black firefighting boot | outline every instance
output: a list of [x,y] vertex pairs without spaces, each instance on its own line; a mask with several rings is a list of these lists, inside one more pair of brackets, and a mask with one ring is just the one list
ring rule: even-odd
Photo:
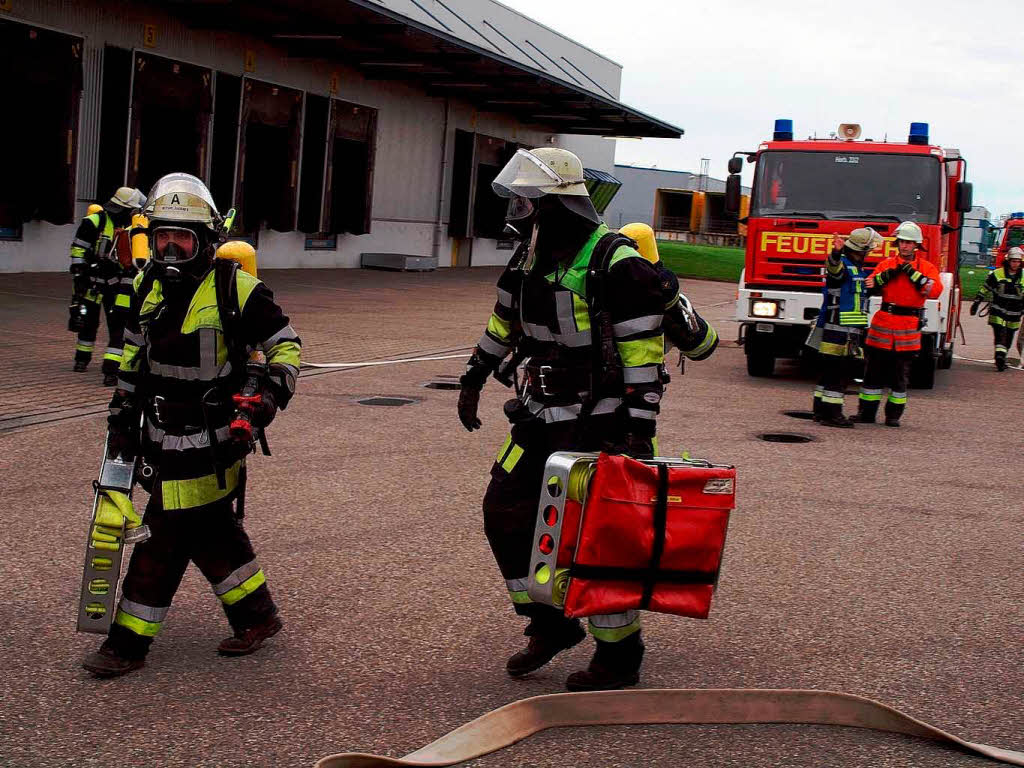
[[855,422],[873,424],[875,423],[879,405],[879,401],[867,401],[859,398],[858,403],[858,412],[854,419]]
[[587,669],[573,673],[567,678],[566,686],[569,691],[613,690],[636,685],[639,681],[639,673],[645,648],[641,638],[641,632],[637,631],[626,638],[617,642],[596,641],[596,649]]
[[555,655],[580,643],[587,636],[578,619],[567,619],[560,614],[551,615],[541,614],[534,617],[523,632],[529,639],[527,648],[516,653],[507,660],[506,669],[510,676],[518,677],[531,673],[551,661]]
[[73,368],[73,372],[84,372],[87,370],[90,360],[87,358],[80,358],[76,357],[74,361]]
[[1007,355],[1005,351],[1000,351],[995,353],[995,366],[998,371],[1005,371],[1007,367],[1006,359]]
[[889,427],[899,427],[901,418],[905,409],[905,404],[902,403],[896,404],[887,401],[885,407],[885,425]]
[[103,643],[97,651],[89,654],[83,659],[82,666],[96,676],[102,678],[109,678],[126,674],[144,666],[145,656],[127,656],[120,654],[108,640]]
[[812,401],[812,406],[813,422],[819,422],[822,418],[822,412],[824,404],[821,397],[822,389],[818,387],[815,391]]
[[243,629],[237,629],[232,637],[227,638],[218,645],[218,653],[225,656],[239,656],[251,654],[259,649],[267,639],[278,633],[284,625],[276,612],[259,624]]
[[823,402],[821,408],[821,415],[817,420],[824,426],[843,428],[853,428],[855,424],[853,420],[843,415],[841,405],[836,403],[827,403]]

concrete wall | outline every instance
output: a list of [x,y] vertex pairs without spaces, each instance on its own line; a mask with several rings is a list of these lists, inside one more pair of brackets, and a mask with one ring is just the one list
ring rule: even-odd
[[[19,0],[3,18],[37,24],[85,38],[85,80],[79,132],[78,216],[83,215],[87,205],[110,194],[112,190],[96,190],[95,153],[82,146],[84,140],[94,141],[98,128],[103,46],[107,44],[164,56],[236,75],[242,75],[328,97],[333,74],[339,74],[336,98],[378,109],[378,120],[371,232],[364,235],[340,234],[336,251],[305,251],[305,234],[262,231],[259,240],[259,264],[268,267],[356,267],[362,252],[388,252],[438,256],[442,267],[451,264],[452,242],[447,236],[454,131],[459,128],[531,145],[568,146],[581,155],[584,165],[612,172],[615,142],[593,137],[568,137],[517,121],[505,115],[479,112],[467,103],[435,98],[398,81],[367,80],[356,70],[329,61],[287,58],[282,50],[259,39],[235,33],[188,29],[158,5],[130,2],[46,2],[42,0]],[[66,270],[69,248],[76,226],[28,222],[21,242],[0,242],[0,272]],[[472,264],[504,264],[510,253],[497,250],[495,241],[476,239]],[[607,60],[600,78],[616,93],[620,68]],[[156,46],[144,48],[143,33],[146,24],[156,25]],[[244,72],[246,51],[255,52],[255,72]],[[220,209],[227,210],[233,201],[217,200]]]

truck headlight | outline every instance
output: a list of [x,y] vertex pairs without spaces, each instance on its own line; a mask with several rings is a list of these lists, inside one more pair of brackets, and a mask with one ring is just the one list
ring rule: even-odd
[[756,317],[774,318],[778,316],[779,312],[779,305],[777,301],[771,300],[753,300],[751,306],[751,314]]

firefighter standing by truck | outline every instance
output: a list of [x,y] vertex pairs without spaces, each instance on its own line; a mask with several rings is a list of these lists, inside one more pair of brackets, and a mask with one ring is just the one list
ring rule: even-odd
[[[659,370],[664,360],[663,318],[665,303],[657,270],[632,247],[633,241],[609,231],[599,218],[588,195],[579,158],[563,148],[519,150],[493,181],[494,191],[510,200],[507,222],[524,240],[496,285],[499,300],[462,379],[458,411],[461,422],[470,432],[480,426],[477,410],[482,385],[510,353],[527,356],[523,394],[504,405],[512,430],[497,454],[483,503],[485,531],[517,614],[529,618],[528,647],[507,660],[507,673],[517,678],[540,668],[558,653],[579,643],[586,636],[577,619],[567,619],[557,608],[532,602],[527,593],[528,567],[543,472],[550,453],[567,450],[604,451],[642,458],[652,457],[656,423],[663,387]],[[570,675],[566,684],[571,691],[616,688],[637,684],[644,650],[638,611],[589,618],[597,649],[587,669]]]
[[101,307],[106,317],[109,340],[103,358],[102,370],[104,386],[113,386],[117,381],[117,373],[123,350],[123,334],[131,296],[131,284],[136,271],[132,263],[127,233],[132,217],[144,204],[145,198],[140,191],[129,187],[120,187],[103,207],[91,206],[79,226],[70,248],[73,296],[69,329],[78,332],[73,369],[76,373],[86,371],[92,357],[98,330]]
[[1020,247],[1011,247],[1007,253],[1003,266],[990,272],[978,292],[970,309],[970,315],[977,315],[981,301],[989,301],[988,322],[993,331],[995,367],[1000,371],[1006,370],[1007,353],[1012,345],[1014,336],[1020,327],[1022,315],[1024,311],[1024,284],[1022,284],[1022,263],[1024,252]]
[[819,381],[814,393],[813,410],[814,420],[826,426],[845,428],[854,427],[854,421],[842,414],[846,387],[849,382],[851,361],[862,357],[863,335],[868,325],[867,296],[864,285],[868,270],[863,267],[866,254],[882,243],[882,238],[871,226],[853,230],[848,237],[834,235],[833,248],[827,260],[825,269],[824,300],[808,344],[817,350],[820,369]]
[[[240,407],[256,429],[264,428],[292,397],[300,363],[300,341],[265,284],[227,260],[214,257],[221,218],[204,183],[185,173],[164,176],[153,187],[146,208],[152,262],[136,277],[118,384],[110,408],[108,444],[111,451],[123,454],[139,450],[144,464],[153,470],[143,486],[151,494],[144,518],[153,535],[135,547],[123,585],[123,593],[106,642],[82,664],[98,676],[117,676],[141,667],[154,637],[160,630],[189,560],[196,564],[221,602],[234,634],[217,648],[222,655],[241,655],[253,652],[282,625],[242,522],[246,457],[252,445],[231,438]],[[265,354],[267,374],[256,382],[252,398],[239,405],[233,396],[249,385],[247,368],[253,350]],[[95,525],[93,537],[117,537],[119,524]],[[129,507],[123,514],[130,527],[140,522]]]
[[868,289],[881,290],[882,305],[872,318],[865,342],[866,364],[863,384],[860,391],[857,421],[874,424],[884,388],[890,389],[884,412],[886,426],[898,427],[907,402],[907,379],[912,360],[921,349],[921,332],[924,302],[928,299],[938,298],[942,291],[938,269],[918,253],[923,247],[923,231],[915,222],[904,221],[893,232],[898,255],[884,259],[866,279],[865,284]]

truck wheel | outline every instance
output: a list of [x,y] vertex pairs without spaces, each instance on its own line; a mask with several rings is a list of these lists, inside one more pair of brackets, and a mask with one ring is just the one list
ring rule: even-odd
[[950,344],[949,348],[942,351],[939,357],[937,365],[938,369],[943,370],[949,370],[952,366],[955,347],[955,342]]
[[930,389],[934,388],[935,375],[938,360],[934,353],[935,347],[935,336],[922,336],[922,343],[920,352],[911,365],[910,378],[910,387],[918,389]]
[[759,377],[769,377],[773,375],[776,359],[770,346],[763,340],[759,338],[759,334],[748,330],[745,341],[747,371],[750,376]]

